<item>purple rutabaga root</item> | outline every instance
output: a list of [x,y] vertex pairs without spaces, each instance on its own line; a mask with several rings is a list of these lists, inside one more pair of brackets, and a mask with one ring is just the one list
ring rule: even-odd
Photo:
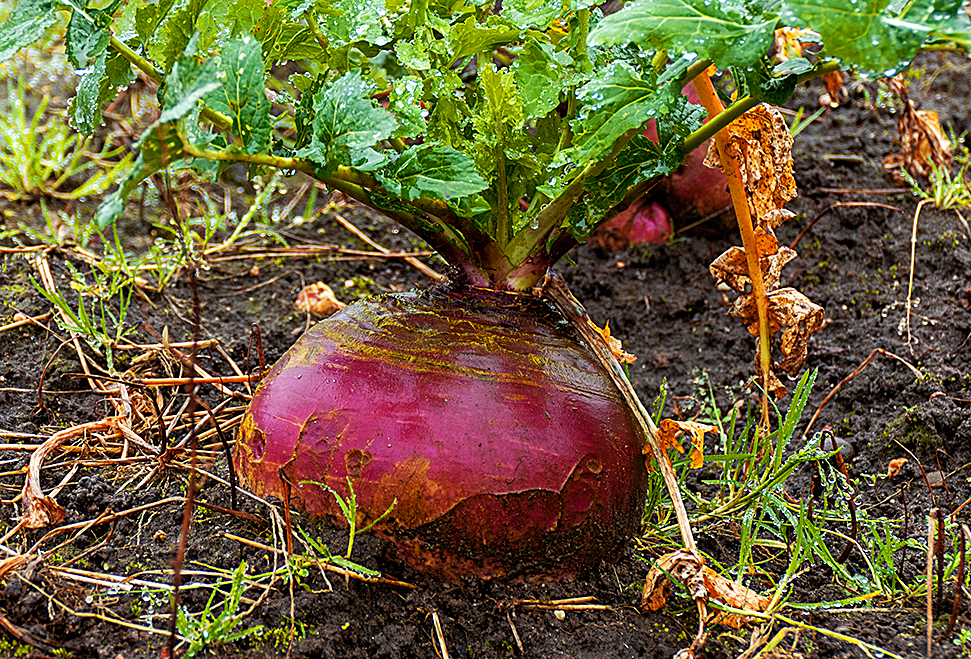
[[257,495],[283,497],[279,467],[293,485],[291,503],[311,515],[343,519],[332,493],[305,480],[325,483],[346,498],[350,477],[358,505],[358,527],[371,523],[397,501],[391,513],[378,524],[375,531],[394,542],[400,560],[434,577],[453,581],[468,576],[544,580],[579,576],[602,560],[616,560],[640,524],[647,482],[639,435],[633,417],[590,351],[575,338],[566,322],[548,304],[527,296],[445,288],[357,302],[312,328],[275,365],[257,391],[242,424],[236,461],[243,478]]

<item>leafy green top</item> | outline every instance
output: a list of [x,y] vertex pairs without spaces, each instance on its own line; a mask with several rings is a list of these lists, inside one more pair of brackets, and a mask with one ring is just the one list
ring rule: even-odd
[[[146,177],[164,168],[191,167],[215,177],[231,162],[304,171],[391,216],[426,239],[476,284],[510,288],[528,288],[557,259],[653,177],[670,173],[715,128],[702,126],[702,112],[683,97],[681,87],[710,64],[730,69],[748,95],[728,110],[728,117],[761,99],[779,103],[798,81],[846,65],[891,75],[907,66],[924,43],[942,41],[967,49],[970,25],[959,0],[640,0],[605,18],[590,0],[506,0],[498,12],[485,0],[141,0],[20,0],[0,32],[0,59],[35,41],[58,20],[67,20],[66,53],[81,75],[71,113],[77,129],[90,134],[102,123],[101,106],[132,81],[137,68],[160,82],[161,116],[141,136],[136,166],[98,211],[97,223],[106,228],[123,212],[125,198]],[[768,56],[776,29],[782,25],[809,28],[819,34],[823,49],[818,58],[774,66]],[[648,120],[658,120],[658,143],[638,135]],[[270,76],[290,61],[297,65],[287,79]]]

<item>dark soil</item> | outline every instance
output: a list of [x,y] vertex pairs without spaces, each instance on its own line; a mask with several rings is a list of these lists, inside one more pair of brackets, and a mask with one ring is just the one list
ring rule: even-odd
[[[848,471],[858,482],[855,505],[872,517],[907,518],[906,537],[923,544],[930,507],[956,510],[971,494],[971,247],[956,214],[925,207],[920,217],[914,276],[913,346],[903,331],[915,199],[911,195],[859,192],[897,187],[882,170],[881,159],[898,148],[894,115],[871,85],[852,87],[843,107],[826,113],[797,137],[794,153],[800,197],[788,206],[800,215],[779,230],[780,243],[789,244],[809,221],[825,211],[796,247],[800,255],[783,273],[783,280],[825,308],[828,322],[811,340],[807,367],[820,373],[795,441],[824,397],[878,348],[894,354],[920,369],[921,379],[898,360],[881,353],[823,408],[814,430],[827,426],[856,450]],[[654,537],[631,548],[621,561],[574,582],[541,585],[431,582],[387,557],[385,542],[363,535],[355,543],[353,559],[416,588],[349,581],[330,573],[329,585],[313,565],[292,590],[279,580],[239,628],[263,624],[263,633],[212,649],[218,655],[257,657],[286,655],[292,610],[296,625],[292,657],[438,657],[433,617],[436,613],[451,657],[668,657],[689,644],[698,620],[689,600],[676,598],[657,614],[638,611],[641,586],[653,557],[666,550]],[[606,323],[638,358],[630,373],[642,401],[653,401],[665,380],[669,394],[667,413],[693,417],[710,381],[721,409],[758,401],[750,382],[756,344],[737,320],[725,315],[728,300],[715,286],[706,266],[739,238],[731,230],[709,229],[662,246],[641,246],[613,254],[585,245],[558,267],[595,322]],[[174,502],[89,528],[62,547],[69,534],[48,539],[28,563],[2,576],[0,656],[155,657],[165,645],[165,637],[105,621],[118,618],[165,630],[168,596],[137,588],[111,591],[51,569],[79,556],[72,568],[170,583],[172,575],[146,572],[170,569],[177,549],[183,505]],[[129,339],[154,343],[145,325],[175,341],[192,338],[193,296],[197,294],[202,338],[214,338],[239,366],[246,364],[252,324],[258,321],[267,362],[279,358],[308,322],[292,305],[304,283],[326,281],[349,303],[355,296],[427,285],[427,279],[401,260],[340,260],[318,257],[227,261],[199,271],[195,288],[184,271],[167,290],[134,298],[127,322],[139,328]],[[29,325],[0,332],[0,442],[37,444],[56,430],[105,417],[111,407],[75,376],[82,368],[72,349],[44,329]],[[56,498],[72,523],[185,494],[185,457],[136,487],[152,468],[149,462],[104,462],[96,442],[77,441],[77,451],[50,455],[41,480],[46,493],[70,476]],[[836,608],[787,610],[795,620],[865,641],[906,657],[923,656],[926,620],[923,598],[884,601],[877,597]],[[208,566],[231,571],[245,558],[251,577],[271,570],[274,556],[226,537],[227,533],[268,543],[267,508],[241,496],[245,518],[204,507],[197,509],[186,556],[184,583],[206,581]],[[921,62],[926,74],[912,81],[912,95],[960,135],[969,130],[967,65],[934,56]],[[10,252],[0,263],[1,326],[17,311],[37,316],[51,307],[34,289],[34,257]],[[16,526],[28,453],[7,447],[0,451],[1,534]],[[826,602],[864,593],[840,583],[818,562],[793,580],[792,603]],[[771,656],[864,657],[860,648],[813,631],[789,635]],[[733,566],[738,559],[739,524],[725,523],[696,529],[701,548],[716,562]],[[412,249],[419,244],[374,215],[347,206],[341,214],[389,249]],[[306,238],[359,249],[371,249],[327,217],[291,229]],[[589,596],[610,609],[567,611],[562,618],[549,611],[526,609],[519,600]],[[747,647],[750,631],[717,627],[703,656],[736,657]],[[785,553],[760,556],[767,577],[753,577],[748,585],[765,592],[786,571]],[[46,254],[59,285],[68,290],[68,260],[83,269],[73,250],[59,247]],[[43,228],[39,203],[6,204],[8,230],[20,221]],[[314,530],[336,555],[346,548],[347,533],[297,518],[294,523]],[[230,507],[229,487],[209,478],[198,499],[221,508]],[[915,549],[897,553],[908,583],[925,568],[925,552]],[[199,354],[199,364],[209,372],[231,374],[226,356],[209,347]],[[944,588],[944,605],[934,608],[937,635],[947,623],[954,594],[953,578]],[[46,530],[16,533],[3,544],[24,553]],[[787,488],[793,500],[810,497],[809,472],[796,474]],[[814,111],[821,87],[809,86],[788,104]],[[204,609],[209,590],[189,589],[182,601],[193,613]],[[132,218],[121,225],[122,234],[143,240],[151,226]],[[971,648],[936,642],[934,657],[964,657]],[[229,474],[224,456],[205,456],[205,469],[224,478]],[[929,491],[920,470],[944,473],[946,485]],[[966,594],[953,636],[971,628]],[[701,489],[714,472],[706,468],[689,476],[688,487]],[[910,458],[899,475],[885,480],[890,459]],[[28,634],[47,649],[32,648],[15,640],[10,630]],[[850,201],[880,202],[900,210],[866,206],[830,207]],[[851,571],[867,570],[857,552],[848,558]],[[183,393],[168,387],[165,401],[181,405]],[[135,352],[122,354],[119,370],[130,367]],[[208,387],[204,397],[214,406],[223,399]],[[246,609],[263,591],[247,588]],[[42,372],[45,392],[41,409],[36,392]],[[966,524],[970,514],[963,508],[955,519]]]

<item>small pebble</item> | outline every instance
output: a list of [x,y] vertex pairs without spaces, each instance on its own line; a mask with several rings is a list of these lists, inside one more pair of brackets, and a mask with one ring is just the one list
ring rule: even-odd
[[553,611],[553,614],[556,619],[561,621],[565,619],[566,615],[566,612],[558,609]]

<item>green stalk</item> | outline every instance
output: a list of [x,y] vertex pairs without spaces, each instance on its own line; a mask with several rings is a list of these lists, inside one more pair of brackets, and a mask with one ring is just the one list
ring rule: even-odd
[[496,240],[502,250],[509,242],[512,230],[508,194],[508,187],[504,154],[501,148],[497,148],[496,158],[497,176],[497,211],[495,221],[495,230]]
[[586,180],[601,173],[605,168],[626,146],[630,140],[640,132],[639,127],[628,131],[617,141],[609,154],[603,159],[584,168],[561,194],[547,204],[537,216],[534,223],[535,229],[530,228],[522,230],[509,242],[506,253],[511,263],[522,263],[536,252],[541,244],[554,242],[566,231],[559,227],[569,210],[585,192],[583,184]]
[[324,34],[317,21],[316,16],[312,8],[304,14],[305,21],[308,25],[315,39],[322,49],[326,51],[329,46],[329,42],[327,38]]
[[[700,128],[692,133],[685,139],[684,148],[685,153],[689,153],[700,146],[715,134],[734,120],[760,103],[761,99],[748,95],[727,106],[719,115],[711,119]],[[797,85],[840,69],[840,62],[832,61],[820,65],[813,70],[797,76]],[[708,67],[699,67],[702,71]],[[693,71],[690,66],[688,72]]]

